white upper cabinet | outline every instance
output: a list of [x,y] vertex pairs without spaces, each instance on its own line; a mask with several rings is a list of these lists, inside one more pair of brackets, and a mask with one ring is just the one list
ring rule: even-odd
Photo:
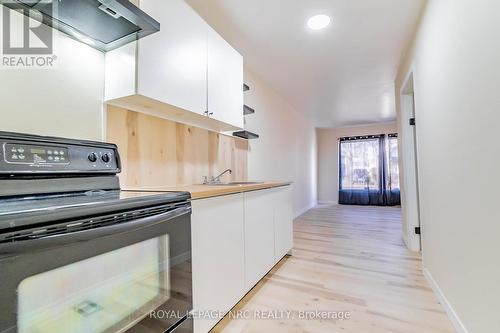
[[219,35],[213,29],[209,28],[208,35],[208,107],[209,115],[215,119],[243,128],[244,124],[243,116],[243,57],[229,44]]
[[220,132],[241,129],[243,125],[243,115],[242,111],[243,101],[243,61],[241,55],[236,51],[221,37],[183,0],[160,1],[156,0],[140,0],[140,8],[161,23],[160,31],[136,42],[106,53],[106,64],[105,98],[107,103],[113,105]]
[[176,0],[161,1],[155,0],[140,0],[141,9],[148,13],[161,23],[161,30],[157,33],[143,39],[139,40],[139,51],[138,64],[139,74],[137,78],[138,93],[156,100],[165,102],[174,106],[200,114],[204,113],[207,109],[207,84],[206,80],[207,62],[206,52],[207,48],[206,32],[207,28],[206,24],[184,1]]

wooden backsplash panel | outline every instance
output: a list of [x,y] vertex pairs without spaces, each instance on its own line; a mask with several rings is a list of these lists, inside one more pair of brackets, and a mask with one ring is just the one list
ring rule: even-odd
[[122,187],[185,185],[201,183],[204,176],[213,176],[228,168],[233,169],[233,173],[224,180],[247,180],[247,164],[248,142],[244,140],[187,125],[111,106],[107,108],[107,141],[118,144],[123,170],[120,177]]

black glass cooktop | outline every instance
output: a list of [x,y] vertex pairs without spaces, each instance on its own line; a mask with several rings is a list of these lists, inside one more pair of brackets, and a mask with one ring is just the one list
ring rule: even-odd
[[82,217],[136,209],[140,208],[185,201],[190,199],[190,194],[186,192],[134,192],[114,190],[110,191],[93,191],[74,193],[29,196],[6,198],[0,199],[0,230],[16,228],[41,223],[71,219]]

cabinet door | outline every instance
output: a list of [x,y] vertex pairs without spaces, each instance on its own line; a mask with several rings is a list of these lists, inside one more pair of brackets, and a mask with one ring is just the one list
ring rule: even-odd
[[[229,311],[245,294],[244,275],[244,213],[243,194],[234,195],[198,200],[193,200],[192,205],[192,252],[193,288],[193,307],[195,311],[206,311],[215,310],[225,312]],[[195,333],[206,333],[217,323],[218,319],[194,319]]]
[[197,113],[202,114],[207,110],[207,33],[208,25],[193,9],[182,0],[170,0],[166,1],[150,0],[140,0],[140,8],[161,23],[161,31],[139,40],[138,61],[137,93],[164,103]]
[[274,223],[273,219],[274,213],[273,192],[266,190],[250,192],[245,193],[245,274],[246,285],[247,289],[252,288],[273,266],[275,262],[274,247]]
[[293,220],[291,187],[287,186],[274,189],[274,197],[275,207],[274,214],[275,236],[275,262],[277,262],[283,258],[293,247]]
[[243,58],[238,52],[219,35],[213,29],[209,28],[208,31],[208,109],[211,117],[239,128],[243,128]]

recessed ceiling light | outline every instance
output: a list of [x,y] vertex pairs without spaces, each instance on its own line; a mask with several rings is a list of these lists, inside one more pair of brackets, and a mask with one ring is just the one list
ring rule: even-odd
[[316,15],[310,18],[307,23],[308,27],[313,30],[320,30],[325,28],[329,25],[331,21],[330,17],[326,15],[320,14],[321,15]]

